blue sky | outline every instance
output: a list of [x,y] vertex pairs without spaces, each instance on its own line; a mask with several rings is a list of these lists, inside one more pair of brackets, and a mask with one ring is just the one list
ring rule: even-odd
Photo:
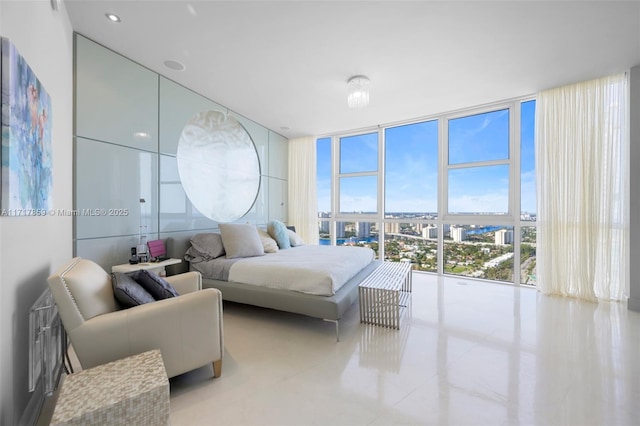
[[521,211],[531,213],[536,212],[535,160],[535,100],[521,103],[522,114],[521,112]]
[[386,148],[385,164],[386,170],[385,186],[386,190],[386,212],[437,212],[438,164],[438,122],[434,120],[425,122],[389,128],[385,130]]
[[[506,159],[509,155],[509,110],[501,110],[449,120],[449,163],[463,167],[449,170],[449,210],[453,212],[481,212],[499,213],[507,211],[509,189],[508,185],[509,167],[505,165],[474,167],[474,162]],[[395,127],[385,129],[385,195],[386,212],[437,212],[438,152],[438,122],[434,120]],[[521,139],[521,171],[522,211],[535,212],[535,182],[534,127],[535,101],[522,102]],[[340,173],[375,172],[378,167],[378,153],[377,132],[340,138]],[[377,204],[376,178],[370,176],[342,177],[340,198],[341,212],[375,211]],[[330,138],[318,139],[318,211],[330,211],[331,168]]]
[[465,168],[449,169],[448,174],[448,207],[450,213],[490,213],[507,214],[509,205],[509,165],[478,166],[477,163],[488,161],[505,161],[509,159],[509,110],[505,109],[496,111],[468,116],[448,121],[448,160],[450,165],[459,165]]

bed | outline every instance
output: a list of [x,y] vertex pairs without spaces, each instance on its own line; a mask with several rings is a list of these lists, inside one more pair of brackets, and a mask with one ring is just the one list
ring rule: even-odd
[[[273,249],[274,242],[266,232],[260,231],[259,236],[260,248],[255,239],[249,244],[243,236],[240,246],[240,255],[236,256],[238,247],[230,249],[229,237],[225,236],[226,246],[221,239],[225,232],[200,234],[191,238],[191,246],[184,255],[189,264],[189,269],[202,273],[204,288],[215,288],[220,289],[224,300],[310,316],[335,323],[336,336],[339,341],[339,321],[347,310],[358,299],[358,284],[381,263],[375,260],[373,250],[365,247],[297,245],[286,248]],[[232,242],[237,243],[239,238],[234,234]],[[252,244],[255,250],[246,250],[247,246]],[[256,255],[246,256],[247,253]]]

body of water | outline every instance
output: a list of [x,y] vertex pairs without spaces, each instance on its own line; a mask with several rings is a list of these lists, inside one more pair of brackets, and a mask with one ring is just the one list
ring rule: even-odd
[[504,226],[486,226],[488,227],[478,228],[468,229],[467,231],[467,235],[473,235],[482,234],[499,230],[505,228]]
[[[346,243],[357,243],[364,242],[369,243],[378,241],[377,237],[359,237],[361,238],[354,237],[349,238],[338,238],[336,241],[338,245],[343,245]],[[325,239],[321,238],[319,241],[319,245],[331,245],[331,239]]]
[[[379,241],[377,236],[372,237],[362,237],[340,238],[337,239],[337,245],[343,245],[346,243],[358,243],[362,242],[369,243]],[[467,235],[477,235],[495,231],[506,228],[503,226],[488,226],[480,228],[473,228],[467,229]],[[319,243],[321,245],[331,245],[331,239],[320,238]],[[407,236],[416,238],[415,236],[411,236],[407,235]]]

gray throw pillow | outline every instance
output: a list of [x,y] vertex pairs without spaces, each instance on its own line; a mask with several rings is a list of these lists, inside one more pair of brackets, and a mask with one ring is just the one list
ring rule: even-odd
[[260,256],[264,255],[264,248],[255,225],[247,224],[218,224],[227,258],[236,258]]
[[164,279],[156,274],[146,270],[138,270],[128,274],[139,284],[156,300],[162,300],[168,298],[179,296],[178,292]]
[[114,295],[119,304],[124,308],[128,308],[155,301],[152,295],[146,290],[130,276],[124,273],[116,272],[115,273],[111,273]]
[[208,260],[222,256],[225,254],[225,250],[220,233],[201,233],[193,236],[190,240],[192,247],[200,253],[202,254],[202,257]]

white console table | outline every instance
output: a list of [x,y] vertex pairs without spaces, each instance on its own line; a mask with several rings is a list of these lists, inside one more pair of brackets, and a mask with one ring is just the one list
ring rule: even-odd
[[126,264],[114,265],[112,268],[112,272],[119,272],[126,273],[144,269],[162,276],[166,274],[165,267],[167,266],[181,263],[183,261],[181,259],[171,258],[160,262],[146,262],[134,264]]

